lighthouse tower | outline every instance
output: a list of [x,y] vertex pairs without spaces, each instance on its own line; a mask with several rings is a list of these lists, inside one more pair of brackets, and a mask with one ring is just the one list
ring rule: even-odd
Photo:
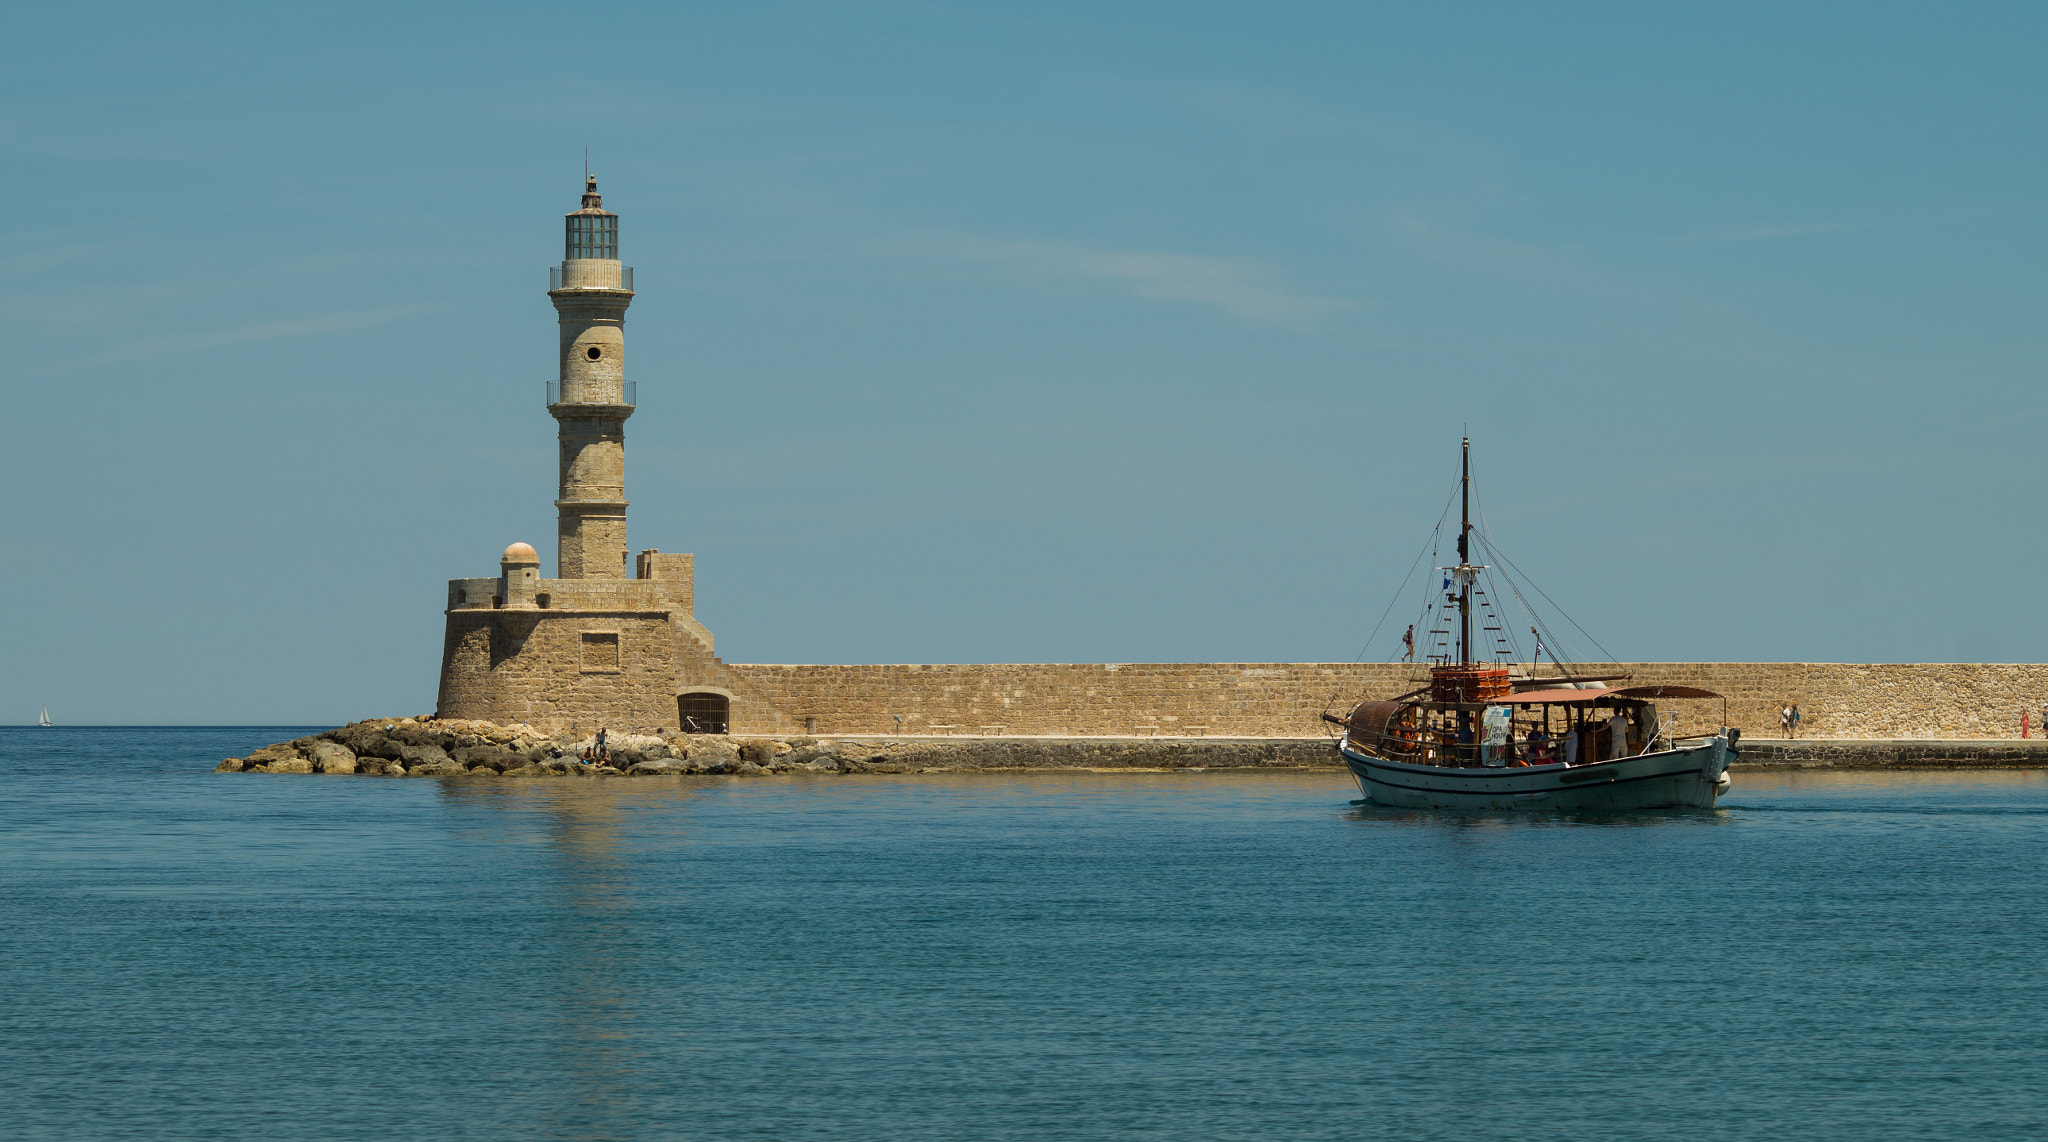
[[635,410],[635,390],[623,371],[623,322],[634,292],[632,270],[619,261],[618,216],[603,209],[594,178],[586,181],[581,208],[566,216],[564,259],[551,273],[549,296],[559,318],[559,373],[548,385],[547,409],[558,422],[560,476],[557,503],[559,578],[541,578],[541,553],[523,541],[504,548],[496,576],[450,579],[437,713],[442,717],[530,726],[548,735],[579,735],[605,725],[617,732],[662,728],[721,734],[734,727],[777,731],[797,724],[716,655],[713,634],[694,617],[694,555],[645,549],[628,564],[623,467],[623,424]]
[[581,208],[566,216],[564,261],[551,274],[549,296],[558,313],[560,336],[559,380],[549,386],[548,409],[558,422],[559,455],[558,532],[558,575],[562,580],[629,578],[623,467],[623,424],[634,410],[636,393],[623,372],[624,315],[633,298],[632,271],[619,260],[618,216],[603,209],[595,177],[587,177]]

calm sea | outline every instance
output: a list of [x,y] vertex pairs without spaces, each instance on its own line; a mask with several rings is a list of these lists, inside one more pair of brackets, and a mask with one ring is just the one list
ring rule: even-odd
[[1354,808],[1349,780],[1332,773],[493,781],[212,775],[217,759],[305,731],[278,729],[0,729],[0,1133],[9,1138],[942,1139],[2039,1139],[2048,1135],[2048,778],[2041,773],[1740,774],[1721,811],[1608,817],[1466,816]]

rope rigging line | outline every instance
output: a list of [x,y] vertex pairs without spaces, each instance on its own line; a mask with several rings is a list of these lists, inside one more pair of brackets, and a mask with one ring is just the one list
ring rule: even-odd
[[[1521,594],[1513,576],[1508,575],[1504,569],[1501,578],[1506,582],[1516,602],[1532,625],[1532,631],[1551,648],[1554,663],[1563,668],[1564,663],[1582,661],[1575,646],[1570,640],[1563,637],[1543,618],[1538,610]],[[1489,540],[1487,544],[1489,557],[1509,562]]]
[[1396,593],[1353,662],[1362,662],[1372,643],[1384,625],[1386,618],[1398,603],[1400,595],[1404,593],[1415,571],[1419,566],[1424,556],[1429,554],[1434,548],[1433,540],[1427,540],[1416,556]]
[[[1619,663],[1594,637],[1581,626],[1508,558],[1493,541],[1485,519],[1483,504],[1475,492],[1474,501],[1480,517],[1480,538],[1491,557],[1503,564],[1502,575],[1541,639],[1547,639],[1553,650],[1567,650],[1568,656],[1552,655],[1562,671],[1565,662],[1584,662],[1571,642],[1558,636],[1551,626],[1541,618],[1516,587],[1514,575],[1521,577],[1561,616],[1590,641],[1608,661],[1619,667]],[[1511,568],[1514,577],[1507,573]]]
[[1488,547],[1491,554],[1500,560],[1517,575],[1530,582],[1531,589],[1536,592],[1599,651],[1605,661],[1617,667],[1621,664],[1614,656],[1560,606],[1552,599],[1496,547],[1489,543]]
[[[1531,630],[1541,639],[1548,638],[1551,646],[1569,649],[1568,643],[1555,637],[1536,611],[1520,593],[1512,577],[1502,568],[1489,568],[1486,578],[1490,585],[1494,582],[1493,572],[1498,570],[1500,580],[1506,583],[1513,599],[1531,625]],[[1497,557],[1497,549],[1492,540],[1481,499],[1475,492],[1474,501],[1480,518],[1479,538],[1491,556]],[[1522,659],[1518,631],[1508,634],[1511,653],[1516,661]],[[1531,661],[1533,675],[1534,657]]]
[[[1458,496],[1458,481],[1454,480],[1449,494],[1433,531],[1430,551],[1432,568],[1436,567],[1441,558],[1442,533],[1450,511]],[[1425,594],[1423,604],[1419,612],[1416,625],[1425,629],[1425,638],[1436,633],[1433,629],[1436,620],[1432,616],[1441,604],[1441,600],[1437,592],[1433,590]],[[1411,665],[1420,663],[1426,657],[1433,656],[1421,654],[1420,649],[1411,661]]]
[[[1358,654],[1354,659],[1354,663],[1362,662],[1381,629],[1410,582],[1424,555],[1434,555],[1439,549],[1443,522],[1447,518],[1451,503],[1456,497],[1455,489],[1449,498],[1437,524],[1410,567],[1375,627]],[[1338,687],[1326,702],[1323,713],[1327,714],[1342,689]]]

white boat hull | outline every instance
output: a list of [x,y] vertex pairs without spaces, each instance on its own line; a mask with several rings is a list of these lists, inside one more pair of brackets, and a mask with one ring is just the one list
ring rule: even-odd
[[1396,807],[1484,811],[1530,809],[1564,811],[1598,811],[1682,807],[1710,808],[1730,784],[1725,768],[1736,756],[1727,737],[1714,737],[1705,744],[1568,767],[1561,764],[1502,768],[1460,768],[1409,764],[1383,759],[1359,749],[1347,737],[1340,742],[1340,751],[1366,798],[1377,804]]

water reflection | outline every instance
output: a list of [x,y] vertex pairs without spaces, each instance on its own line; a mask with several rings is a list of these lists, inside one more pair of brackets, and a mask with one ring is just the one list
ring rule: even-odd
[[511,880],[529,892],[534,947],[517,952],[538,957],[529,978],[531,1002],[545,1008],[560,1095],[548,1101],[547,1135],[606,1138],[658,1116],[670,1097],[659,1094],[646,1064],[687,1028],[687,996],[678,992],[650,994],[643,984],[650,971],[671,972],[684,949],[645,941],[644,936],[685,904],[669,879],[635,875],[690,843],[693,804],[717,788],[715,779],[445,780],[442,795],[493,842],[524,850],[526,867]]

